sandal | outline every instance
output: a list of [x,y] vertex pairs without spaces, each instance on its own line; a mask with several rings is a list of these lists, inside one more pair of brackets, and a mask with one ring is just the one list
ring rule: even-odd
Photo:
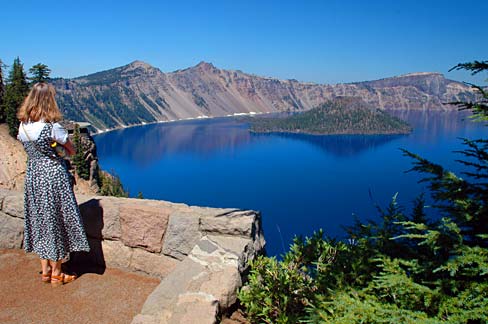
[[51,285],[54,287],[60,286],[71,282],[77,279],[77,276],[75,275],[70,275],[62,273],[59,276],[51,275]]
[[50,283],[51,281],[51,279],[52,273],[50,269],[47,274],[45,274],[41,272],[41,282],[46,283]]

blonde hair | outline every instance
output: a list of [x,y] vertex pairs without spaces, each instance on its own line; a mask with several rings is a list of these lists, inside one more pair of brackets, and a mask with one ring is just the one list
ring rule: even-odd
[[23,122],[35,122],[43,119],[46,122],[56,122],[62,119],[62,115],[55,100],[55,90],[53,86],[44,82],[40,82],[35,84],[28,95],[24,100],[17,114],[18,119]]

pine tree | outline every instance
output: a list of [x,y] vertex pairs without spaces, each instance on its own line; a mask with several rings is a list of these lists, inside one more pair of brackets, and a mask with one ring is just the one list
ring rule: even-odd
[[[471,110],[473,113],[474,119],[481,121],[488,121],[488,92],[486,91],[486,87],[484,88],[478,85],[470,84],[473,88],[479,92],[481,96],[480,100],[473,102],[453,102],[450,104],[454,104],[460,107],[461,110]],[[453,67],[448,71],[457,70],[466,70],[471,71],[471,74],[474,75],[484,71],[488,71],[488,60],[486,61],[477,61],[465,63],[461,63]]]
[[75,124],[74,132],[73,137],[73,144],[76,151],[75,155],[72,158],[72,162],[75,167],[76,173],[82,178],[86,180],[89,179],[89,169],[85,160],[84,155],[85,154],[81,139],[79,128],[79,124]]
[[6,122],[5,121],[4,108],[3,103],[3,99],[5,91],[5,89],[3,81],[3,63],[1,59],[0,61],[0,123]]
[[29,73],[33,76],[29,78],[31,80],[31,84],[34,84],[40,82],[47,82],[49,79],[49,75],[51,71],[46,64],[39,63],[29,68]]
[[14,62],[8,78],[3,99],[3,103],[5,118],[9,128],[10,135],[14,137],[17,135],[19,122],[16,115],[19,107],[22,103],[29,90],[29,87],[26,79],[26,75],[23,68],[23,65],[18,57],[14,61]]

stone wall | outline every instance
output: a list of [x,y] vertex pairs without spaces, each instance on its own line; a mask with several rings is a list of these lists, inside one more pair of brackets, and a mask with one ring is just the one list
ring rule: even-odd
[[[217,313],[224,311],[236,302],[236,293],[242,282],[242,276],[246,270],[248,261],[263,251],[264,243],[260,214],[252,210],[226,209],[199,207],[162,201],[98,196],[87,196],[77,195],[78,202],[91,247],[91,253],[74,254],[72,262],[101,267],[114,267],[137,271],[161,278],[161,283],[148,298],[140,314],[135,317],[133,323],[214,323]],[[0,189],[0,248],[22,248],[23,232],[23,193]]]

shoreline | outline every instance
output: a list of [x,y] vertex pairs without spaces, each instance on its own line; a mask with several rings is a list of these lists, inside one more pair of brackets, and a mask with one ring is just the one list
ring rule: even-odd
[[263,115],[276,113],[278,112],[251,112],[247,113],[238,113],[230,114],[222,116],[212,116],[202,115],[195,117],[191,117],[179,119],[175,119],[160,121],[148,122],[144,122],[139,124],[120,126],[99,131],[89,134],[93,137],[99,135],[118,130],[130,128],[157,124],[170,123],[174,123],[187,121],[204,120],[208,119],[225,118],[231,118],[247,116]]
[[284,131],[278,130],[262,131],[248,130],[252,133],[257,134],[290,134],[299,135],[322,136],[340,136],[344,135],[353,136],[377,136],[400,135],[409,135],[414,131],[413,127],[410,131],[406,132],[385,132],[381,133],[377,132],[365,133],[350,132],[334,133],[322,133],[302,131]]
[[[174,123],[186,121],[190,121],[221,118],[231,118],[247,116],[266,115],[280,113],[285,113],[283,112],[278,111],[274,112],[260,112],[238,113],[231,114],[220,116],[212,116],[202,115],[195,117],[190,117],[178,119],[164,120],[160,120],[152,122],[144,122],[139,124],[120,126],[90,133],[91,136],[95,136],[106,133],[123,129],[163,123]],[[255,133],[279,133],[302,134],[318,136],[333,135],[407,135],[412,133],[413,129],[407,133],[378,133],[374,134],[348,133],[320,133],[316,134],[312,133],[286,131],[286,132],[279,131],[267,132],[263,132],[249,131]],[[387,109],[383,111],[396,113],[401,112],[421,112],[423,113],[436,112],[451,113],[460,111],[447,109],[428,109],[415,108],[411,109]]]

